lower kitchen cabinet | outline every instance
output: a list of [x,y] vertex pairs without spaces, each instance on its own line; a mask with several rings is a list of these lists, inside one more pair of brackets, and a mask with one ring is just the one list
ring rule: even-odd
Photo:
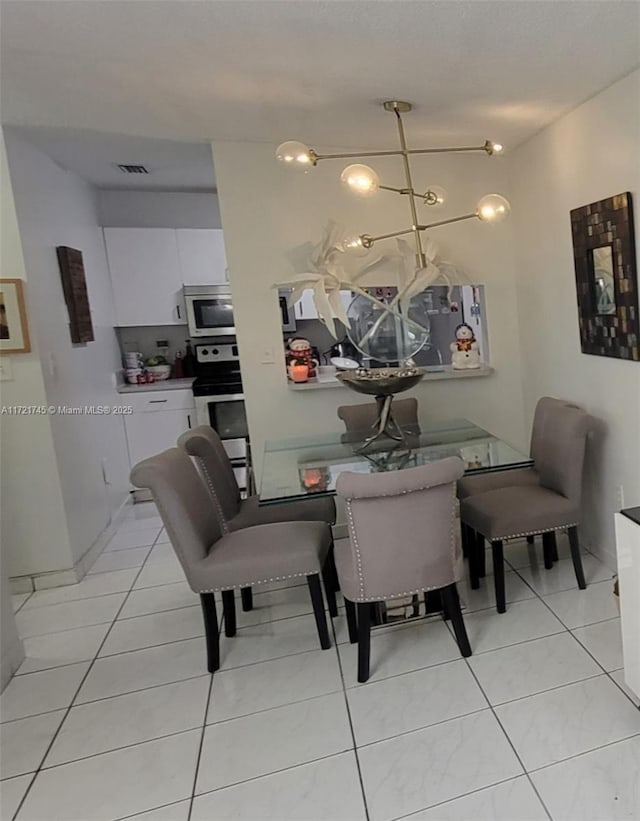
[[127,403],[132,405],[133,413],[124,417],[130,464],[131,468],[140,461],[176,445],[177,438],[186,430],[195,425],[195,404],[191,391],[172,390],[168,391],[152,391],[127,395]]

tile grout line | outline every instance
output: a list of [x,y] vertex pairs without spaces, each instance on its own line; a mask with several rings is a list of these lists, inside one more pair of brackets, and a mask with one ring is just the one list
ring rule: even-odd
[[215,675],[215,671],[210,674],[210,678],[207,697],[205,705],[198,749],[195,768],[193,778],[193,784],[189,801],[189,807],[186,821],[190,821],[193,809],[196,788],[202,756],[207,725],[207,717],[212,697]]
[[415,816],[428,810],[432,810],[458,800],[510,782],[522,778],[526,778],[526,772],[518,775],[503,779],[488,785],[479,788],[436,803],[419,809],[402,816],[395,816],[389,821],[408,821]]
[[[48,745],[35,772],[34,777],[27,788],[12,818],[15,821],[19,814],[40,772],[42,771],[44,762],[49,754],[70,712],[74,705],[74,702],[87,679],[94,665],[98,655],[116,620],[118,614],[126,602],[131,591],[130,589],[126,594],[111,624],[98,648],[94,657],[90,662],[84,675],[81,680],[72,697],[64,715],[54,735]],[[142,570],[142,566],[135,578],[137,579]],[[132,584],[136,583],[134,578]]]
[[487,702],[492,713],[523,771],[523,773],[529,782],[540,802],[550,821],[554,821],[550,812],[534,784],[515,746],[506,730],[495,711],[485,691],[469,662],[467,657],[465,661],[469,670],[470,671]]
[[640,739],[640,732],[636,732],[622,738],[617,739],[587,750],[585,750],[567,757],[533,769],[529,773],[534,774],[549,769],[553,767],[593,753],[603,749],[617,745],[635,738]]
[[344,677],[344,673],[334,622],[332,617],[330,617],[331,629],[333,634],[335,645],[335,649],[342,687],[342,691],[345,703],[353,745],[353,749],[357,770],[360,789],[362,797],[366,821],[370,821],[370,817],[360,760],[355,735],[349,702],[346,685]]

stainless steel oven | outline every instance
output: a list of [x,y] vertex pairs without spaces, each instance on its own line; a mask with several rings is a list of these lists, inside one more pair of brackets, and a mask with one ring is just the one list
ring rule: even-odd
[[230,286],[184,286],[184,292],[188,324],[191,338],[222,336],[235,336],[235,327]]
[[217,432],[230,459],[240,488],[246,489],[247,442],[248,430],[239,364],[238,350],[234,340],[219,340],[195,345],[196,369],[197,376],[193,386],[193,390],[198,424],[210,425]]

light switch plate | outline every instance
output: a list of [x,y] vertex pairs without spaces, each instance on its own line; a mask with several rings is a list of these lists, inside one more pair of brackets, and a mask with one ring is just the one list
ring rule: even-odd
[[263,364],[275,364],[274,348],[267,346],[263,348],[260,362]]
[[10,356],[5,355],[0,358],[0,381],[4,381],[13,380],[13,375],[12,364]]

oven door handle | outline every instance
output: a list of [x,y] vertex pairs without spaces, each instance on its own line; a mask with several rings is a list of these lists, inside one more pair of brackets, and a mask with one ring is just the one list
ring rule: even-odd
[[244,401],[245,397],[244,394],[226,394],[216,395],[200,395],[196,396],[196,399],[208,403],[220,403],[234,401]]

